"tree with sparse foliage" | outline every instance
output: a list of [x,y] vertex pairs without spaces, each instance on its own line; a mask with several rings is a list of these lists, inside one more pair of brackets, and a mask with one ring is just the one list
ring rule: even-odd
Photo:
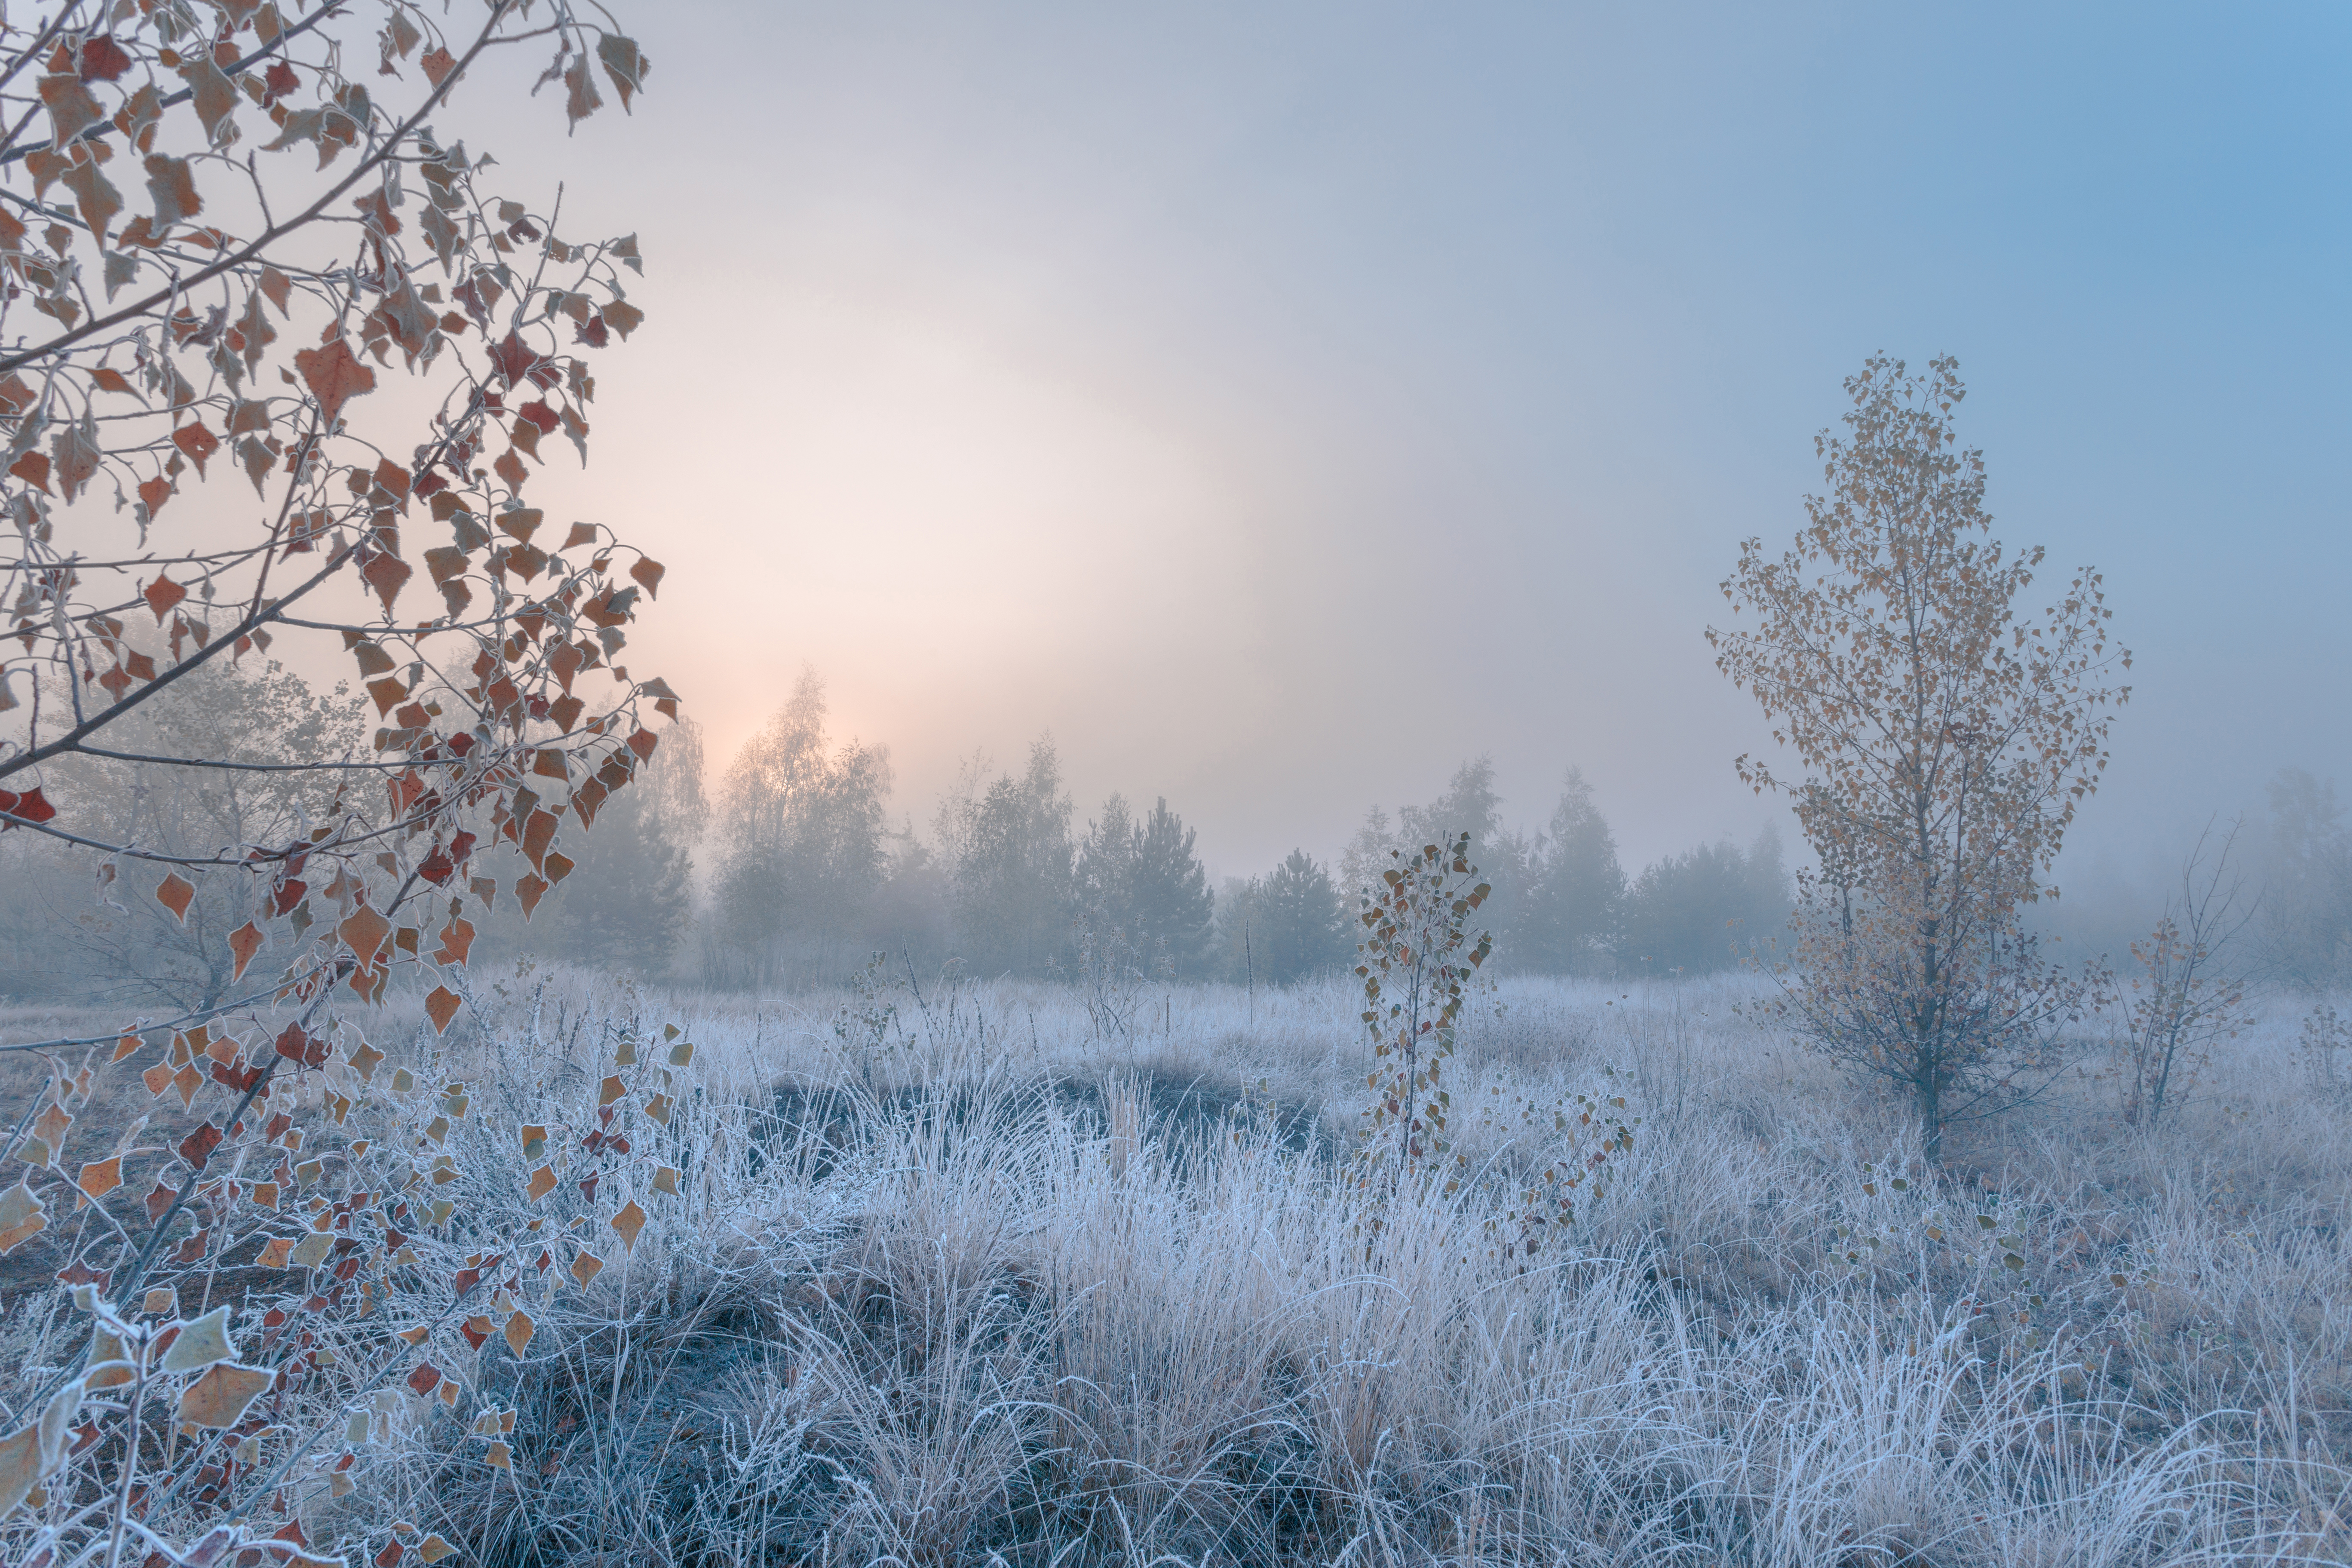
[[[499,898],[531,911],[572,870],[581,831],[655,752],[649,709],[676,717],[677,698],[623,653],[663,568],[598,521],[551,522],[527,496],[539,467],[567,444],[585,460],[599,356],[638,327],[636,237],[564,233],[559,200],[532,205],[490,189],[492,159],[458,139],[462,105],[503,89],[499,57],[538,50],[571,123],[642,89],[647,61],[604,9],[494,0],[461,16],[405,3],[36,0],[0,16],[0,831],[71,848],[110,900],[161,908],[227,970],[154,1018],[5,1048],[47,1069],[6,1113],[0,1254],[37,1243],[76,1346],[11,1412],[0,1448],[0,1558],[65,1563],[314,1561],[270,1514],[369,1476],[364,1443],[285,1413],[354,1403],[403,1380],[494,1435],[514,1421],[439,1371],[471,1358],[457,1324],[488,1322],[524,1343],[522,1217],[434,1196],[460,1173],[441,1139],[474,1097],[446,1076],[429,1087],[364,1038],[382,1003],[413,994],[437,1032],[464,1007],[472,919]],[[312,671],[343,663],[365,687],[360,744],[323,750],[194,716],[273,650]],[[355,1517],[340,1552],[383,1562],[447,1544]],[[118,1141],[104,1067],[142,1073],[155,1107]],[[378,1311],[395,1276],[420,1310],[397,1335]],[[125,814],[107,780],[175,780]],[[484,850],[504,840],[521,857],[518,875],[494,879]],[[162,822],[151,807],[170,796],[209,821]]]
[[706,959],[713,978],[730,984],[760,984],[842,972],[863,958],[867,926],[892,863],[886,812],[892,773],[887,750],[852,740],[835,748],[828,739],[823,682],[814,670],[803,671],[788,701],[733,759],[718,795],[718,864]]
[[1757,700],[1801,770],[1791,775],[1752,755],[1738,760],[1744,783],[1790,795],[1819,864],[1800,875],[1802,923],[1780,997],[1780,1020],[1821,1050],[1901,1087],[1917,1107],[1931,1157],[1939,1157],[1946,1127],[2000,1109],[2053,1066],[2060,1033],[2083,1014],[2091,983],[2042,959],[2021,916],[2041,896],[2065,829],[2105,768],[2109,710],[2129,694],[2108,681],[2129,653],[2111,644],[2100,574],[2086,568],[2038,616],[2021,613],[2043,552],[2009,555],[1990,536],[1981,453],[1958,445],[1952,416],[1964,394],[1955,361],[1939,358],[1920,376],[1882,354],[1847,382],[1846,433],[1817,438],[1829,493],[1807,499],[1808,522],[1792,549],[1775,555],[1751,537],[1722,590],[1745,628],[1707,631],[1720,670]]
[[[121,749],[140,754],[184,755],[201,752],[252,766],[194,771],[96,755],[63,759],[50,772],[84,807],[83,822],[106,838],[192,858],[227,847],[299,837],[332,814],[335,792],[331,773],[278,771],[270,765],[292,760],[323,764],[360,755],[366,730],[345,689],[320,694],[275,661],[210,666],[191,675],[174,701],[132,712],[121,726]],[[123,898],[117,876],[94,901],[87,893],[87,867],[78,866],[73,896],[37,900],[78,956],[83,994],[111,999],[161,1000],[179,1010],[204,1012],[227,996],[238,964],[228,937],[260,912],[265,888],[257,879],[191,878],[188,904],[176,913],[150,898]],[[82,858],[77,847],[48,841],[45,858],[60,868]]]

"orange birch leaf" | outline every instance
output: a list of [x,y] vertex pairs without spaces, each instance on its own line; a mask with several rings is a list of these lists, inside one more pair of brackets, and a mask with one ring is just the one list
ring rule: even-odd
[[155,898],[172,912],[179,922],[184,924],[187,910],[192,901],[194,890],[194,886],[174,871],[167,876],[155,890]]

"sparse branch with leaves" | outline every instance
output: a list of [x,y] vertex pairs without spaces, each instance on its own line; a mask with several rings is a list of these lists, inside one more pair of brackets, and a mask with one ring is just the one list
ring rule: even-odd
[[1394,849],[1377,886],[1360,895],[1358,977],[1362,984],[1364,1007],[1360,1015],[1378,1063],[1367,1082],[1377,1097],[1366,1113],[1365,1139],[1377,1163],[1392,1160],[1391,1184],[1443,1159],[1453,1097],[1441,1082],[1445,1059],[1452,1055],[1472,979],[1494,949],[1487,932],[1471,936],[1466,922],[1492,890],[1469,862],[1470,840],[1466,832],[1444,846],[1428,843],[1411,854]]
[[[354,1325],[453,1224],[482,1243],[449,1300],[508,1293],[520,1250],[433,1194],[448,1166],[441,1137],[469,1097],[385,1062],[343,1007],[415,987],[436,1031],[458,1012],[474,910],[508,895],[529,913],[572,866],[562,848],[653,755],[652,710],[675,717],[677,695],[623,662],[629,631],[663,568],[600,524],[574,521],[559,537],[525,494],[559,433],[586,460],[596,355],[643,322],[626,285],[643,269],[635,236],[564,237],[548,211],[485,188],[489,160],[450,134],[472,71],[500,49],[546,49],[571,123],[642,89],[648,63],[602,7],[501,0],[460,16],[404,4],[305,6],[300,0],[62,0],[0,22],[0,830],[38,835],[98,868],[101,886],[207,946],[195,1006],[174,1029],[127,1019],[110,1060],[139,1058],[170,1138],[77,1131],[106,1056],[57,1047],[0,1206],[0,1251],[47,1247],[90,1324],[91,1350],[52,1380],[43,1416],[0,1443],[0,1538],[11,1561],[213,1561],[279,1527],[247,1516],[343,1473],[285,1467],[320,1442],[263,1414],[319,1373],[321,1335],[373,1347],[388,1368],[449,1326]],[[378,728],[310,754],[186,721],[282,638],[319,645],[311,667],[348,658]],[[205,1299],[224,1268],[294,1269],[282,1298],[246,1296],[236,1333],[257,1364],[232,1363],[227,1321],[181,1322],[175,1302]],[[530,864],[503,889],[471,859],[496,835]],[[216,1005],[266,952],[277,976],[265,1002]],[[158,773],[178,780],[182,816],[163,824],[148,786]],[[152,1385],[177,1392],[177,1445]],[[298,1529],[268,1560],[308,1562]],[[377,395],[395,373],[423,395]]]

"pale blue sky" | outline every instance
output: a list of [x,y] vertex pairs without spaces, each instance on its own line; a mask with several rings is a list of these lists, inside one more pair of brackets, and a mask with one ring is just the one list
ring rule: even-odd
[[[1761,819],[1728,769],[1759,727],[1713,670],[1701,638],[1742,535],[1792,535],[1843,379],[1872,350],[1962,361],[1965,436],[1985,448],[2000,537],[2104,566],[2139,692],[2116,726],[2111,785],[2085,814],[2079,842],[2137,866],[2292,763],[2352,782],[2352,692],[2338,633],[2352,550],[2347,468],[2352,12],[2341,6],[997,5],[662,5],[632,16],[655,69],[635,121],[600,116],[568,149],[533,121],[488,136],[518,185],[572,166],[566,226],[643,229],[648,326],[605,370],[596,486],[580,496],[657,543],[673,569],[643,655],[688,693],[723,755],[810,661],[829,676],[842,724],[895,749],[901,808],[924,818],[959,756],[982,746],[1005,762],[1050,728],[1086,808],[1110,789],[1171,797],[1220,872],[1256,870],[1296,842],[1328,851],[1372,802],[1429,797],[1465,752],[1492,751],[1515,816],[1545,816],[1561,767],[1583,764],[1634,862]],[[1375,670],[1362,641],[1381,607],[1413,634]]]

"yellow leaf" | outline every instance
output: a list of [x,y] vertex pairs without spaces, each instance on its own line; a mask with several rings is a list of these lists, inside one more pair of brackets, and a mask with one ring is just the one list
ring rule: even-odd
[[610,1220],[610,1224],[613,1229],[622,1237],[625,1249],[633,1251],[635,1239],[646,1222],[647,1216],[634,1198]]
[[445,985],[436,988],[425,999],[425,1009],[435,1025],[436,1033],[444,1033],[462,1005],[462,997]]
[[576,1281],[584,1289],[604,1268],[603,1260],[592,1253],[582,1251],[574,1259],[571,1267],[571,1271]]
[[551,1166],[543,1165],[533,1172],[530,1179],[527,1189],[529,1198],[533,1201],[544,1196],[557,1185],[557,1179]]
[[518,1310],[509,1316],[503,1329],[503,1334],[513,1353],[519,1356],[522,1354],[535,1331],[535,1321],[524,1311]]

